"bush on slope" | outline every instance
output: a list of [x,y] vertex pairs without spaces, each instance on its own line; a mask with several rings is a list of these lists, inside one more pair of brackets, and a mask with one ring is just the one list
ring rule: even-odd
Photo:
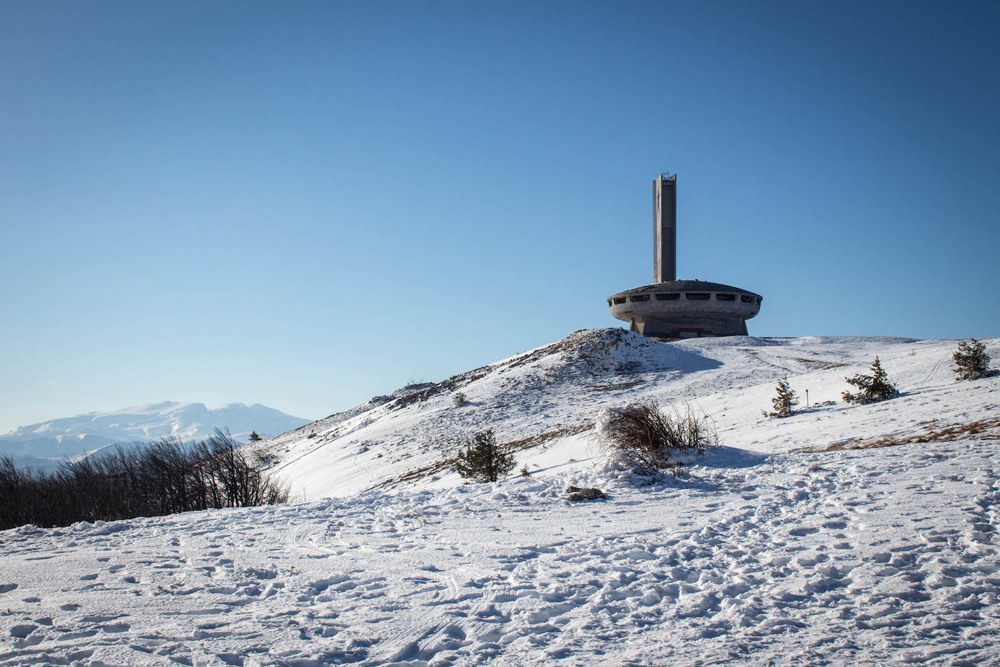
[[616,408],[606,411],[600,422],[598,433],[612,465],[646,475],[676,471],[681,464],[677,456],[682,453],[700,453],[719,446],[717,434],[707,417],[697,415],[689,407],[684,414],[667,414],[662,411],[655,400],[630,403],[625,408]]
[[790,416],[795,412],[794,408],[798,405],[798,400],[795,392],[790,386],[786,377],[778,380],[776,388],[777,395],[772,399],[773,410],[770,412],[764,411],[764,417],[775,417],[782,418]]
[[989,368],[990,356],[986,353],[985,344],[973,338],[969,344],[961,340],[952,356],[955,366],[956,380],[976,380],[985,377],[989,374]]
[[505,477],[517,466],[513,454],[504,453],[497,443],[492,429],[474,434],[473,439],[466,441],[466,448],[460,451],[457,459],[456,468],[461,477],[476,482],[495,482]]
[[898,397],[900,393],[894,383],[891,382],[881,365],[877,355],[870,368],[872,375],[857,374],[845,380],[850,384],[860,390],[854,394],[847,391],[842,393],[843,400],[848,403],[869,404],[883,401]]

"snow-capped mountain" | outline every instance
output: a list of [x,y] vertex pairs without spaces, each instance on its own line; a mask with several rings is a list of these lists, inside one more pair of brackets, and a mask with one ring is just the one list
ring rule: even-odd
[[209,409],[202,403],[168,402],[134,406],[111,412],[95,412],[21,427],[0,437],[0,454],[10,454],[20,464],[49,467],[63,458],[94,451],[115,443],[149,442],[164,437],[174,437],[189,441],[205,438],[213,434],[215,428],[229,429],[235,439],[246,442],[253,431],[263,436],[280,434],[303,425],[309,421],[259,404],[227,404],[215,409]]

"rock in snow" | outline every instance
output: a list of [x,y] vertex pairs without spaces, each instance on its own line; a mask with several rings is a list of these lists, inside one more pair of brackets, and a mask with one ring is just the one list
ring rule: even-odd
[[586,500],[606,499],[606,495],[599,488],[582,488],[571,485],[566,488],[566,492],[568,493],[567,500],[574,502]]
[[[281,457],[276,467],[312,502],[46,529],[28,527],[0,532],[0,665],[583,665],[879,665],[890,664],[983,665],[1000,663],[1000,438],[1000,377],[956,384],[947,364],[955,342],[844,338],[707,340],[658,345],[625,333],[583,332],[557,343],[269,440]],[[601,410],[639,398],[692,406],[714,417],[723,446],[686,466],[687,474],[638,486],[625,472],[605,468],[587,427]],[[445,466],[456,436],[491,426],[532,473],[493,484],[465,484]],[[834,402],[846,376],[865,368],[876,353],[904,395],[873,406],[849,407]],[[783,420],[759,418],[784,375],[802,398],[809,388],[811,407]],[[564,490],[570,486],[604,489],[611,499],[597,503],[569,503]],[[449,393],[464,392],[470,403],[456,409]]]

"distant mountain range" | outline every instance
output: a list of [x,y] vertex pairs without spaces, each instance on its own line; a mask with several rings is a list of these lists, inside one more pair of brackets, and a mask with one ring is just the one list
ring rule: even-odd
[[17,464],[49,469],[64,459],[103,448],[116,443],[150,442],[165,437],[175,437],[186,441],[199,440],[211,436],[216,428],[228,429],[235,439],[246,442],[253,431],[264,437],[282,434],[310,422],[262,405],[229,404],[211,410],[201,403],[168,402],[134,406],[111,412],[95,412],[21,427],[0,437],[0,455],[10,454]]

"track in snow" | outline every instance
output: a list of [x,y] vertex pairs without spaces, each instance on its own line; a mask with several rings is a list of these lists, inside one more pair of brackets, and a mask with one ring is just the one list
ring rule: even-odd
[[604,482],[610,500],[572,505],[559,498],[562,481],[524,480],[438,492],[370,494],[347,501],[205,513],[50,531],[2,533],[5,566],[0,585],[0,630],[9,641],[0,653],[0,666],[50,663],[300,665],[304,664],[573,665],[585,662],[616,665],[789,662],[802,665],[911,663],[982,664],[999,659],[997,525],[997,444],[962,442],[777,457],[769,464],[696,468],[686,483],[641,489]]

